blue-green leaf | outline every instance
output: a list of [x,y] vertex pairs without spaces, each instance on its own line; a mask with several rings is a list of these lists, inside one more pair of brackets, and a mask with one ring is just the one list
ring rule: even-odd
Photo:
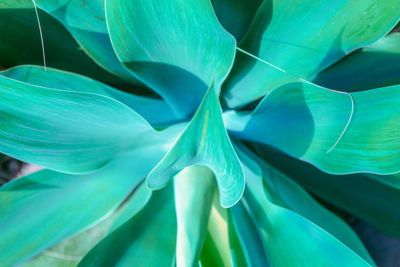
[[98,243],[108,234],[117,228],[132,217],[146,205],[151,196],[151,191],[143,182],[124,203],[117,208],[112,214],[85,230],[64,240],[60,243],[50,249],[44,250],[41,254],[19,266],[24,267],[39,267],[46,266],[69,267],[76,267],[81,259]]
[[247,179],[246,188],[244,195],[244,202],[255,224],[258,228],[268,260],[272,266],[302,266],[306,265],[315,266],[371,266],[353,251],[333,236],[309,220],[286,208],[277,205],[270,201],[265,194],[263,188],[262,177],[255,179]]
[[399,86],[393,86],[349,94],[332,91],[309,83],[299,82],[289,84],[278,88],[266,96],[253,112],[236,113],[232,111],[227,113],[224,118],[228,129],[233,134],[241,138],[270,145],[294,157],[311,163],[326,172],[338,174],[361,172],[371,172],[379,174],[391,174],[400,171],[400,137],[398,116],[400,112]]
[[[355,0],[319,1],[310,0],[296,1],[266,0],[262,4],[248,33],[240,45],[242,49],[296,76],[310,80],[322,70],[337,61],[348,53],[356,49],[372,43],[380,38],[390,31],[400,19],[400,2],[396,0]],[[252,59],[242,53],[238,53],[232,72],[224,85],[225,92],[224,97],[227,105],[232,108],[244,105],[268,93],[273,89],[292,80],[291,77],[275,71],[271,68],[265,68],[264,63]]]
[[244,260],[240,245],[236,243],[237,238],[236,233],[234,230],[230,216],[230,210],[222,208],[216,200],[218,199],[214,197],[214,203],[212,207],[207,229],[207,234],[204,246],[200,258],[201,266],[208,267],[220,266],[235,267],[248,266]]
[[156,144],[158,139],[157,133],[141,116],[121,103],[111,98],[95,94],[52,89],[20,82],[0,75],[0,151],[4,153],[27,162],[54,170],[72,173],[79,173],[91,171],[99,168],[108,162],[119,153],[145,146],[147,141]]
[[216,190],[216,185],[214,176],[209,168],[201,166],[191,166],[183,170],[174,177],[175,204],[177,219],[177,247],[176,258],[177,266],[195,266],[198,262],[200,257],[200,253],[205,240],[211,207]]
[[240,198],[244,189],[244,176],[240,161],[238,159],[225,129],[221,114],[222,111],[218,101],[214,86],[211,86],[205,97],[193,118],[185,130],[164,158],[151,172],[147,178],[148,185],[154,189],[159,189],[167,185],[170,179],[185,167],[193,165],[203,165],[211,169],[216,176],[220,197],[222,207],[229,207],[235,204]]
[[[316,202],[308,193],[297,184],[258,157],[247,148],[237,142],[236,150],[243,164],[246,176],[247,183],[253,183],[262,179],[267,197],[272,203],[291,210],[309,220],[320,227],[340,241],[355,252],[366,261],[373,265],[374,263],[363,244],[351,228],[339,218]],[[243,220],[241,217],[237,220]]]
[[400,84],[400,33],[393,33],[379,40],[373,44],[356,51],[352,53],[319,74],[314,80],[314,82],[323,86],[338,90],[352,91],[356,91]]
[[176,216],[174,208],[174,196],[173,187],[170,186],[162,190],[154,192],[148,204],[135,216],[113,232],[91,250],[80,263],[79,266],[106,266],[172,266],[175,261],[177,227],[176,222]]
[[114,48],[120,60],[138,79],[161,95],[171,106],[179,117],[185,118],[194,112],[215,76],[216,92],[219,93],[220,87],[231,67],[235,53],[235,40],[219,23],[214,13],[210,0],[162,0],[156,1],[140,0],[134,1],[120,0],[106,2],[107,23]]
[[[69,175],[46,170],[35,173],[13,181],[0,188],[0,222],[2,226],[0,230],[0,260],[6,267],[25,260],[58,243],[64,239],[88,227],[119,206],[122,202],[143,179],[147,173],[157,162],[162,156],[165,151],[163,145],[159,148],[149,149],[140,153],[135,152],[115,159],[99,171],[84,175]],[[93,197],[100,193],[101,197]]]
[[19,66],[0,72],[1,75],[23,82],[44,87],[55,88],[63,90],[98,94],[112,98],[123,103],[137,112],[148,121],[151,125],[167,125],[176,120],[170,108],[163,100],[140,96],[135,95],[118,90],[104,84],[88,78],[75,74],[50,68],[45,71],[42,67],[26,65],[27,66]]
[[[16,65],[29,64],[44,65],[41,43],[41,37],[35,12],[34,5],[32,0],[2,0],[0,7],[0,36],[8,36],[0,44],[0,67],[8,68]],[[38,13],[43,34],[43,39],[47,66],[59,69],[66,70],[78,73],[106,82],[116,84],[120,86],[128,87],[129,82],[111,74],[99,66],[81,49],[79,45],[61,23],[45,12],[39,9]]]
[[224,28],[233,35],[236,39],[239,44],[240,42],[248,30],[253,19],[255,15],[263,0],[237,0],[233,1],[227,0],[211,0],[215,12],[219,20]]
[[400,174],[385,176],[381,176],[369,174],[335,175],[330,175],[323,172],[311,165],[270,149],[267,149],[259,144],[256,145],[257,149],[259,149],[265,159],[273,166],[325,201],[339,207],[344,210],[367,222],[385,233],[399,237],[400,235],[400,213],[398,207],[400,204],[400,195],[399,186],[395,187],[381,182],[387,180],[400,181]]
[[134,78],[124,67],[119,61],[112,47],[108,33],[105,15],[105,0],[59,0],[55,1],[39,0],[35,0],[38,6],[45,11],[61,22],[83,48],[84,50],[94,61],[107,70],[132,82],[138,82]]

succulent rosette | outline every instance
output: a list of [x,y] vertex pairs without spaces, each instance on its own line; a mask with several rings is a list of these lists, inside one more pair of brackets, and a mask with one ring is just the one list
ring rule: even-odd
[[28,163],[41,166],[42,170],[12,181],[0,188],[0,266],[367,266],[375,264],[365,247],[347,223],[316,200],[315,196],[360,218],[384,232],[394,236],[400,236],[400,190],[400,34],[393,31],[400,18],[400,2],[396,0],[288,0],[35,0],[6,0],[0,2],[0,94],[0,152]]

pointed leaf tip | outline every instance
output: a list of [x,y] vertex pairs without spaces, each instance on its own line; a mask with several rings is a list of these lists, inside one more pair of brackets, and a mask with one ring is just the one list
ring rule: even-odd
[[243,193],[245,184],[243,169],[229,138],[222,119],[222,112],[214,86],[211,86],[190,123],[163,159],[150,173],[147,178],[147,183],[149,187],[156,190],[164,187],[174,175],[186,167],[194,165],[202,165],[211,169],[215,174],[220,195],[220,202],[223,207],[231,207],[240,199]]

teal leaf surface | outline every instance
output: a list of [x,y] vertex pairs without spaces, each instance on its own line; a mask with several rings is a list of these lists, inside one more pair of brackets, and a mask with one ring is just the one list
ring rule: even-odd
[[152,125],[167,125],[177,120],[170,108],[164,100],[135,95],[112,88],[112,87],[86,77],[71,73],[50,68],[45,71],[42,67],[25,65],[27,66],[19,66],[0,72],[1,75],[20,81],[34,85],[45,87],[56,88],[62,90],[91,93],[97,94],[112,98],[126,105],[138,113]]
[[246,182],[246,187],[243,200],[245,206],[258,229],[269,263],[273,266],[302,266],[306,265],[315,266],[372,266],[363,259],[352,250],[329,233],[306,218],[285,207],[283,207],[272,202],[265,193],[262,177],[252,176],[248,176]]
[[[253,183],[262,179],[265,194],[270,201],[277,205],[291,210],[322,228],[323,229],[351,249],[369,263],[375,265],[363,244],[353,230],[343,221],[338,217],[323,207],[311,197],[312,196],[295,182],[265,162],[247,148],[239,143],[235,143],[239,146],[235,146],[240,159],[243,164],[246,176],[247,183]],[[246,219],[240,218],[236,220],[243,221]]]
[[177,227],[176,222],[176,216],[174,208],[174,194],[172,185],[159,191],[153,192],[148,204],[136,215],[105,238],[88,253],[78,266],[102,266],[106,267],[111,266],[173,266],[175,259]]
[[99,65],[112,73],[120,76],[134,83],[137,83],[136,79],[129,73],[119,61],[112,47],[106,24],[105,11],[105,1],[101,0],[58,0],[54,1],[40,0],[35,0],[36,4],[42,9],[62,23],[65,27],[82,47],[87,54]]
[[214,196],[217,188],[214,175],[208,167],[198,166],[191,166],[183,170],[174,177],[174,186],[175,204],[177,219],[177,247],[176,258],[177,266],[194,266],[198,263],[206,235],[208,223]]
[[331,175],[323,172],[308,163],[300,161],[286,155],[262,146],[258,144],[257,147],[263,157],[273,166],[314,194],[325,201],[339,207],[344,210],[367,222],[385,233],[398,237],[400,236],[400,213],[398,207],[400,204],[400,194],[399,187],[394,187],[382,181],[390,179],[394,181],[400,181],[399,174],[381,176],[369,174],[335,175]]
[[120,61],[142,82],[162,96],[171,106],[179,117],[185,118],[194,112],[215,76],[216,89],[218,94],[221,85],[231,68],[235,54],[236,43],[234,37],[224,30],[216,19],[210,0],[159,0],[155,1],[141,0],[135,1],[118,0],[106,2],[107,21],[112,43]]
[[[64,239],[76,233],[85,229],[107,215],[121,204],[126,197],[138,186],[148,172],[160,159],[165,151],[162,146],[138,153],[136,152],[117,158],[98,171],[83,175],[72,175],[59,173],[47,170],[40,171],[8,183],[0,189],[0,222],[2,226],[0,230],[0,260],[6,267],[25,260],[58,243]],[[101,197],[92,197],[97,194],[101,194]]]
[[157,143],[157,132],[138,114],[121,103],[111,98],[95,94],[54,89],[33,85],[0,76],[0,151],[18,159],[54,170],[72,173],[79,173],[92,171],[101,167],[118,154],[132,149],[146,146],[146,140],[153,144]]
[[220,202],[223,207],[229,207],[233,205],[241,198],[244,188],[244,176],[241,164],[233,148],[223,123],[222,116],[222,111],[215,91],[215,87],[211,86],[191,121],[185,130],[180,136],[173,146],[163,159],[151,172],[147,178],[147,182],[150,188],[157,189],[163,188],[173,176],[186,167],[193,165],[203,165],[211,169],[214,173],[217,181],[220,197]]
[[270,145],[296,158],[309,162],[326,172],[334,174],[341,174],[361,172],[370,172],[378,174],[391,174],[399,171],[400,155],[400,120],[397,119],[400,112],[399,86],[393,86],[349,94],[334,91],[305,82],[298,82],[282,86],[268,94],[253,112],[240,112],[230,111],[224,114],[224,120],[229,131],[237,137]]
[[219,20],[224,28],[235,37],[238,43],[240,42],[248,30],[253,19],[255,15],[263,0],[238,0],[234,1],[226,0],[211,0],[215,12]]
[[116,210],[105,218],[97,222],[85,230],[65,239],[60,243],[50,249],[45,250],[39,255],[19,266],[24,267],[39,267],[46,266],[69,267],[75,267],[92,248],[110,233],[132,217],[146,205],[151,196],[151,191],[143,182],[138,188],[133,191]]
[[[310,0],[296,1],[266,0],[260,7],[248,33],[240,44],[240,48],[296,76],[306,79],[311,79],[321,71],[354,50],[372,43],[382,37],[392,29],[400,19],[400,2],[396,0],[358,0],[318,1]],[[258,99],[277,87],[291,81],[291,78],[270,68],[265,68],[263,62],[255,61],[242,53],[238,53],[232,71],[224,85],[224,99],[227,106],[231,108],[239,107]]]
[[[2,0],[0,7],[0,36],[8,36],[0,44],[0,67],[8,68],[16,65],[29,64],[43,65],[43,59],[41,39],[37,20],[32,0]],[[79,45],[61,23],[45,12],[39,9],[38,13],[43,34],[46,62],[47,66],[79,73],[106,82],[113,83],[125,86],[127,83],[106,71],[99,66],[89,57],[82,50]]]
[[319,74],[314,80],[314,82],[323,86],[338,90],[353,91],[357,91],[393,85],[400,84],[400,33],[394,33],[388,35],[374,43],[352,53]]

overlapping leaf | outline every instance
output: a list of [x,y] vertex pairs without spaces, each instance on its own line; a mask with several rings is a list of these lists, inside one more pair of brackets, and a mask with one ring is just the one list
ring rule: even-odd
[[[350,266],[371,266],[372,260],[368,263],[355,252],[329,233],[315,224],[310,220],[293,211],[298,209],[299,205],[292,210],[286,207],[287,204],[296,206],[295,202],[291,203],[284,199],[285,205],[280,205],[273,202],[268,198],[263,189],[264,188],[262,178],[257,175],[247,175],[246,188],[243,201],[254,223],[258,229],[258,232],[262,241],[268,261],[273,266],[303,266],[307,264],[318,266],[335,266],[339,265]],[[346,232],[341,232],[342,238],[346,236],[352,245],[356,245],[363,250],[363,255],[368,256],[367,252],[355,235],[351,230],[342,223],[340,228]],[[335,217],[331,214],[325,213],[320,219],[325,220],[325,226],[334,222],[328,221]],[[269,187],[273,184],[265,184],[267,191],[273,194],[278,194],[279,190]],[[302,197],[301,200],[312,203],[312,199]],[[299,187],[297,192],[293,191],[290,193],[303,193]],[[336,226],[341,225],[337,218],[335,222]],[[278,198],[284,195],[284,191],[279,193]],[[286,192],[290,187],[280,188]],[[274,198],[270,194],[269,198]],[[319,206],[314,204],[314,208]],[[297,246],[301,245],[301,249]]]
[[215,15],[209,0],[161,0],[153,1],[141,0],[137,1],[118,0],[106,2],[107,22],[112,42],[117,55],[126,67],[139,79],[162,96],[180,117],[184,118],[193,113],[207,90],[208,86],[215,76],[216,91],[219,92],[221,84],[227,75],[231,67],[235,53],[235,39],[221,27]]
[[398,93],[399,86],[386,87],[362,92],[353,93],[352,96],[328,90],[310,83],[301,82],[288,84],[279,88],[267,95],[254,111],[250,113],[246,112],[242,114],[233,112],[225,113],[225,122],[229,130],[239,137],[273,146],[295,157],[313,164],[327,172],[337,174],[360,172],[372,172],[380,174],[391,174],[399,171],[400,153],[400,137],[399,132],[400,122],[397,118],[400,112],[399,106],[400,100]]
[[[249,31],[240,46],[244,50],[297,76],[309,79],[325,68],[337,61],[345,55],[355,49],[369,44],[379,39],[392,29],[400,18],[400,2],[396,0],[356,0],[322,1],[317,2],[313,0],[293,1],[268,0],[263,2]],[[259,98],[275,88],[292,80],[290,76],[274,71],[273,67],[266,70],[261,61],[255,61],[240,52],[236,59],[232,72],[224,85],[226,92],[224,96],[227,105],[231,108],[241,106]]]
[[246,266],[246,264],[241,246],[238,242],[238,238],[236,232],[233,228],[233,224],[230,215],[230,209],[223,209],[217,201],[214,201],[211,211],[207,229],[207,235],[200,259],[201,266],[209,267],[218,266]]
[[[236,149],[245,169],[247,183],[252,183],[257,184],[256,182],[262,180],[265,188],[265,194],[270,201],[275,204],[293,211],[314,223],[336,238],[355,252],[364,259],[372,264],[374,264],[367,251],[357,236],[349,226],[336,216],[324,208],[319,204],[304,190],[297,184],[262,160],[243,145],[237,143]],[[244,214],[244,219],[238,215],[244,213],[239,206],[237,215],[234,219],[240,223],[245,223],[246,219]],[[234,213],[236,211],[234,207],[233,209]],[[247,223],[248,227],[252,226]]]
[[165,266],[172,266],[175,260],[176,240],[176,217],[174,209],[174,195],[172,186],[168,186],[167,188],[153,193],[149,203],[136,215],[108,236],[90,251],[86,256],[79,264],[79,266]]
[[255,15],[263,0],[249,0],[251,1],[243,0],[230,1],[228,0],[211,0],[215,12],[219,20],[224,28],[233,35],[236,39],[239,44],[240,42],[248,30],[253,19]]
[[175,204],[177,219],[177,245],[176,258],[177,266],[194,266],[198,263],[206,235],[208,223],[214,196],[216,191],[216,185],[214,175],[207,167],[199,166],[192,166],[181,171],[174,179]]
[[[13,181],[2,187],[0,196],[1,210],[0,222],[2,226],[0,232],[0,257],[2,264],[8,266],[24,260],[56,244],[65,238],[86,228],[116,208],[140,182],[162,156],[166,149],[162,147],[147,150],[140,153],[135,153],[117,158],[101,170],[85,175],[71,175],[58,173],[47,170],[41,171]],[[93,197],[100,193],[102,197]]]
[[0,107],[0,151],[4,153],[27,162],[46,167],[54,170],[77,173],[90,171],[99,168],[120,153],[146,144],[146,140],[156,144],[157,134],[143,118],[131,109],[111,98],[95,94],[52,89],[20,82],[0,75],[0,92],[1,96]]
[[244,189],[244,177],[242,168],[239,160],[236,155],[226,131],[222,119],[221,107],[220,107],[214,86],[211,86],[190,123],[170,150],[163,159],[150,173],[147,178],[148,185],[154,189],[159,189],[165,186],[173,176],[186,167],[193,165],[203,165],[211,169],[216,176],[220,197],[222,207],[229,207],[235,204],[240,198]]
[[[41,43],[40,34],[32,0],[2,0],[0,7],[0,35],[4,37],[0,43],[0,67],[9,67],[22,64],[32,64],[43,65],[43,57]],[[45,12],[39,9],[38,13],[40,20],[43,33],[43,37],[47,66],[60,69],[76,72],[99,80],[116,84],[126,87],[128,83],[111,74],[100,67],[81,50],[79,45],[61,23]]]
[[340,175],[330,175],[321,171],[307,163],[294,159],[286,155],[265,148],[258,145],[257,147],[268,162],[309,190],[322,199],[347,211],[364,220],[375,227],[386,233],[396,236],[400,236],[400,214],[398,208],[400,201],[399,187],[392,186],[387,183],[381,183],[385,180],[399,181],[399,175],[381,176],[366,174]]
[[360,50],[350,54],[337,63],[322,72],[315,78],[314,82],[321,85],[337,90],[356,91],[392,85],[400,84],[400,33],[393,33],[379,40],[373,44],[365,47]]
[[163,100],[134,95],[116,89],[91,79],[78,75],[62,71],[49,68],[45,71],[43,68],[36,66],[27,66],[20,66],[8,69],[6,71],[0,72],[1,75],[20,81],[34,85],[71,91],[92,93],[110,97],[123,103],[137,112],[147,120],[151,125],[165,125],[177,120],[169,107]]
[[35,2],[39,7],[58,20],[66,27],[85,51],[94,61],[107,70],[128,80],[135,83],[135,80],[119,61],[112,47],[110,39],[108,34],[105,16],[105,1],[101,0],[91,0],[87,1],[79,0],[59,0],[55,1],[37,0]]
[[50,249],[45,250],[41,254],[21,265],[21,267],[37,267],[48,266],[75,267],[79,262],[88,252],[108,234],[124,223],[142,209],[148,202],[151,196],[151,190],[143,183],[142,183],[118,208],[113,213],[82,232],[68,238]]

